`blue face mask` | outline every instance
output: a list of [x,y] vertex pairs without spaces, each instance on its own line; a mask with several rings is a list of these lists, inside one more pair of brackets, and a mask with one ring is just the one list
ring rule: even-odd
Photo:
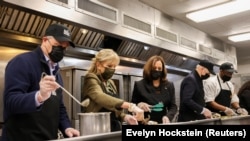
[[64,48],[61,46],[52,46],[52,51],[48,54],[52,62],[53,61],[55,63],[56,63],[62,60],[65,54],[65,48]]

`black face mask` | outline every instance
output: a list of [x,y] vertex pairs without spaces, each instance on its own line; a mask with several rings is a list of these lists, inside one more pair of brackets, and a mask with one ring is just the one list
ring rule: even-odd
[[205,75],[201,75],[201,79],[204,80],[210,77],[210,74],[206,73]]
[[228,81],[232,80],[231,79],[231,77],[224,75],[220,78],[225,82]]
[[152,70],[151,72],[151,76],[153,80],[155,80],[159,79],[162,75],[162,71],[160,71]]
[[61,46],[52,46],[52,51],[48,54],[52,62],[53,61],[55,63],[56,63],[62,60],[65,54],[65,48],[64,48]]
[[106,80],[110,79],[113,75],[115,71],[115,69],[107,68],[105,66],[105,70],[101,75],[104,80]]

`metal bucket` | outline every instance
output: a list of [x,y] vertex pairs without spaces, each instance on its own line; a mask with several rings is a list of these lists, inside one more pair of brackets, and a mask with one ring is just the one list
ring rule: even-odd
[[80,134],[83,135],[90,135],[94,134],[103,133],[111,132],[110,121],[110,112],[101,112],[97,113],[78,113],[79,117],[80,125]]

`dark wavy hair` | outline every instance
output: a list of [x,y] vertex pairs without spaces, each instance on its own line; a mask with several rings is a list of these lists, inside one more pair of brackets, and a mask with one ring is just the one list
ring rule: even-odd
[[147,61],[144,66],[143,71],[143,78],[147,80],[147,81],[151,81],[153,80],[151,74],[152,69],[153,71],[154,66],[157,61],[161,61],[162,65],[162,74],[161,81],[165,82],[169,81],[167,79],[167,71],[164,60],[161,56],[155,55],[153,56],[151,56]]
[[238,92],[238,95],[240,95],[246,90],[250,90],[250,80],[246,82],[240,87],[240,88]]

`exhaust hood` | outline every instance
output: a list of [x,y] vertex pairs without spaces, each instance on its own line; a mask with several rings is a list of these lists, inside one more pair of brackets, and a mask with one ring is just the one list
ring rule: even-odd
[[[72,41],[76,44],[76,48],[67,50],[67,56],[71,56],[77,58],[86,59],[90,59],[94,56],[95,52],[101,49],[106,47],[111,48],[116,51],[121,58],[121,65],[130,66],[135,67],[142,68],[147,59],[153,55],[159,55],[163,57],[165,61],[168,66],[168,72],[171,72],[177,74],[185,75],[194,69],[199,59],[188,56],[183,56],[177,53],[158,47],[132,40],[126,37],[109,33],[108,30],[102,30],[96,29],[92,27],[87,27],[78,23],[73,20],[66,20],[53,15],[48,12],[44,14],[44,11],[36,11],[20,6],[25,5],[25,1],[20,1],[14,0],[13,5],[10,0],[6,0],[7,2],[2,2],[1,6],[0,25],[0,45],[4,45],[13,47],[17,47],[29,49],[34,49],[36,44],[40,43],[41,39],[44,34],[46,29],[50,24],[55,23],[60,23],[65,25],[71,30],[72,34]],[[60,6],[69,6],[71,1],[65,0],[53,0],[62,4],[65,4]],[[51,7],[50,1],[54,2],[52,0],[48,0],[44,6]],[[32,9],[37,9],[38,4],[34,4]],[[100,28],[101,24],[100,22],[96,27]],[[213,58],[206,58],[209,59],[216,62]],[[71,18],[77,18],[73,14]],[[95,23],[92,24],[95,26]]]

